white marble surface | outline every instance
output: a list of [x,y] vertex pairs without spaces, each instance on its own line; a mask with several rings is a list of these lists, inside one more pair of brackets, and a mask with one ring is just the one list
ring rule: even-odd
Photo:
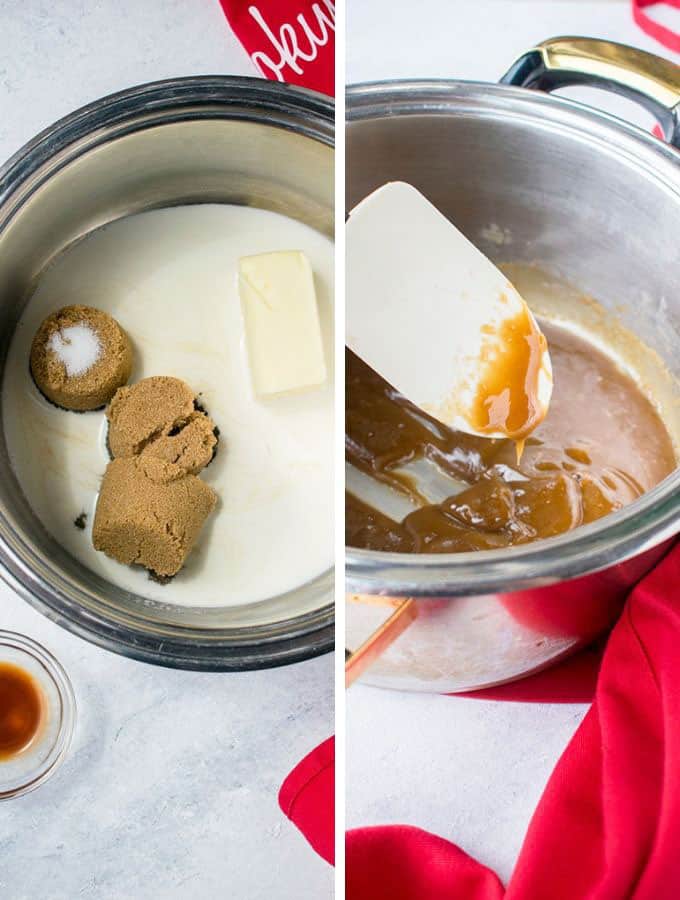
[[[555,763],[586,711],[584,705],[550,705],[516,704],[391,692],[356,685],[347,695],[347,823],[349,827],[390,822],[416,825],[448,838],[508,880],[530,818]],[[517,56],[541,39],[562,34],[581,34],[619,40],[674,58],[633,25],[627,0],[550,0],[427,0],[417,6],[417,39],[410,14],[415,5],[388,0],[347,0],[347,82],[390,78],[443,77],[496,81]],[[635,123],[648,128],[652,119],[623,101],[616,102],[598,93],[599,102],[614,114],[630,116]],[[680,28],[679,12],[662,9],[653,13]],[[585,100],[595,95],[571,90],[570,95]]]
[[415,695],[355,685],[347,694],[347,827],[394,823],[412,825],[445,837],[507,879],[534,809],[556,761],[587,709],[583,704],[558,705],[507,703],[422,694]]
[[0,895],[6,900],[159,900],[196,900],[224,896],[247,900],[291,900],[332,897],[333,874],[278,809],[277,796],[281,781],[298,760],[333,731],[332,655],[286,668],[245,674],[204,674],[162,669],[129,660],[98,649],[69,634],[38,614],[3,585],[0,589],[0,627],[17,630],[39,640],[61,660],[72,680],[80,709],[74,741],[68,759],[50,781],[31,794],[0,805]]
[[[346,0],[347,18],[346,78],[349,83],[384,78],[415,77],[441,77],[496,81],[520,54],[546,38],[562,35],[584,35],[619,41],[665,56],[673,56],[658,43],[643,33],[632,21],[629,0],[454,0],[425,0],[417,6],[417,16],[409,14],[415,7],[409,0]],[[659,6],[651,15],[680,31],[680,11]]]
[[162,78],[194,74],[222,74],[257,75],[256,70],[230,30],[216,0],[155,0],[151,3],[126,0],[0,0],[0,157],[4,160],[39,131],[83,104],[128,86]]
[[[332,656],[286,668],[239,675],[209,675],[166,670],[134,662],[98,649],[54,626],[2,585],[0,589],[0,627],[21,631],[44,643],[63,662],[73,681],[79,704],[79,718],[72,750],[65,764],[50,782],[31,795],[0,805],[0,896],[5,900],[158,900],[189,900],[228,896],[240,900],[321,900],[332,897],[333,873],[278,810],[277,795],[281,781],[299,758],[333,731]],[[127,0],[0,0],[0,159],[4,159],[38,131],[83,103],[132,84],[175,75],[202,73],[254,74],[251,64],[230,33],[216,0],[154,0],[153,4]]]

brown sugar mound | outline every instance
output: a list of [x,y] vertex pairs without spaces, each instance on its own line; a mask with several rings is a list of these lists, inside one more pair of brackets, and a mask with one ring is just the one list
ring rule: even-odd
[[117,390],[105,412],[109,423],[108,442],[113,459],[106,470],[96,508],[92,537],[94,547],[123,564],[144,566],[159,581],[171,578],[180,570],[192,548],[206,519],[216,505],[218,495],[196,475],[213,459],[217,444],[217,430],[213,421],[196,403],[193,392],[184,381],[170,376],[154,376]]
[[218,496],[201,479],[168,462],[149,456],[114,459],[108,466],[103,479],[96,509],[92,536],[94,547],[123,564],[143,566],[161,578],[172,577],[180,570],[192,548],[205,521],[216,506]]
[[[69,410],[86,411],[101,408],[108,403],[118,388],[127,382],[131,374],[133,357],[130,339],[116,320],[102,310],[80,305],[65,306],[46,318],[40,326],[33,340],[30,356],[30,368],[37,387],[46,398],[58,406]],[[69,374],[69,368],[56,346],[72,350],[73,330],[89,336],[97,348],[96,357],[81,371]]]
[[140,455],[147,455],[173,463],[189,473],[196,474],[208,465],[215,454],[218,440],[214,423],[206,413],[197,410],[193,412],[185,422],[171,430],[169,434],[164,434],[147,443]]
[[215,454],[218,440],[215,424],[207,414],[196,406],[194,395],[189,386],[180,379],[167,376],[155,376],[144,379],[133,386],[119,388],[106,411],[109,424],[108,443],[113,458],[129,458],[137,455],[158,458],[177,465],[186,472],[196,474],[210,462]]

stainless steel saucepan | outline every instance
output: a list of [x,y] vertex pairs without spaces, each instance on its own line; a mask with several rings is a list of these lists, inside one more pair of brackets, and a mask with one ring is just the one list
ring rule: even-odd
[[[349,89],[347,104],[347,209],[387,180],[407,180],[424,193],[495,261],[537,265],[555,282],[539,312],[581,318],[583,326],[604,329],[601,315],[579,298],[579,291],[595,298],[605,310],[604,325],[628,327],[651,350],[638,369],[641,379],[650,384],[675,441],[680,437],[680,298],[677,287],[680,223],[680,68],[650,54],[607,42],[578,38],[549,39],[517,60],[499,85],[449,81],[405,81],[357,85]],[[657,562],[680,527],[680,472],[676,472],[650,492],[608,517],[561,536],[506,550],[445,555],[413,555],[346,549],[347,645],[354,651],[405,598],[416,598],[416,618],[366,672],[365,680],[377,685],[416,690],[461,691],[512,680],[547,665],[584,644],[612,623],[629,588]],[[550,96],[552,90],[579,83],[622,93],[654,112],[663,130],[666,142],[590,107]]]
[[[41,271],[58,253],[96,228],[124,216],[154,208],[197,202],[224,202],[251,205],[282,212],[332,237],[334,220],[334,104],[316,93],[258,79],[208,76],[169,80],[129,89],[96,102],[68,116],[23,147],[0,171],[0,380],[16,323]],[[230,605],[230,597],[218,598],[211,608],[182,608],[136,596],[97,576],[73,559],[41,525],[25,499],[10,465],[4,435],[0,428],[0,575],[42,612],[74,632],[109,649],[158,664],[199,669],[234,670],[280,665],[332,650],[334,617],[332,569],[294,591],[256,604]]]

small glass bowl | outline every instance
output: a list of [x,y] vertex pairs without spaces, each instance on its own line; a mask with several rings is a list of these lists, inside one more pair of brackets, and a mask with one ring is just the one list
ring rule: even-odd
[[0,801],[20,796],[33,790],[45,782],[59,767],[66,755],[71,741],[76,719],[76,702],[71,682],[60,663],[42,646],[28,637],[13,632],[0,630],[0,662],[13,664],[23,669],[37,682],[43,692],[46,708],[45,720],[40,732],[29,746],[12,758],[0,761]]

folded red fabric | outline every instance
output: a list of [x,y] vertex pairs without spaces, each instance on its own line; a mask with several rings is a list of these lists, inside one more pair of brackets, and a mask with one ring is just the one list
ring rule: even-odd
[[333,0],[259,0],[255,3],[244,0],[220,0],[221,5],[234,32],[257,68],[266,78],[303,86],[332,96],[334,92],[335,46],[335,10]]
[[279,792],[279,804],[285,815],[296,825],[319,855],[329,863],[334,864],[334,828],[335,798],[334,739],[332,736],[309,753],[286,778]]
[[[452,843],[419,829],[400,825],[352,829],[346,835],[346,896],[347,900],[440,900],[500,900],[504,895],[504,888],[495,873],[477,862]],[[575,896],[570,900],[581,900]]]
[[553,773],[532,820],[515,869],[505,893],[495,875],[448,842],[418,830],[399,826],[357,829],[347,833],[347,900],[494,900],[502,896],[509,900],[673,900],[680,895],[680,682],[680,544],[634,589],[608,642],[601,665],[594,702]]
[[633,18],[637,25],[647,34],[656,40],[665,47],[680,54],[680,34],[658,22],[647,13],[646,9],[654,6],[667,5],[680,10],[680,0],[631,0]]
[[[279,803],[284,813],[299,829],[319,855],[332,864],[334,860],[334,738],[329,738],[305,757],[286,778],[279,792]],[[562,663],[536,675],[511,684],[469,694],[470,697],[486,699],[546,702],[585,702],[592,699],[602,652],[602,641]],[[400,843],[407,837],[416,859],[438,854],[442,847],[453,848],[453,854],[466,859],[471,879],[476,881],[483,878],[476,871],[477,864],[458,849],[439,838],[406,826],[376,829],[374,840],[365,840],[374,830],[364,829],[358,852],[363,857],[379,856],[394,842]],[[500,884],[496,876],[489,872],[492,884]],[[370,873],[370,867],[362,864],[359,869]],[[389,845],[385,850],[381,848],[384,841]]]

